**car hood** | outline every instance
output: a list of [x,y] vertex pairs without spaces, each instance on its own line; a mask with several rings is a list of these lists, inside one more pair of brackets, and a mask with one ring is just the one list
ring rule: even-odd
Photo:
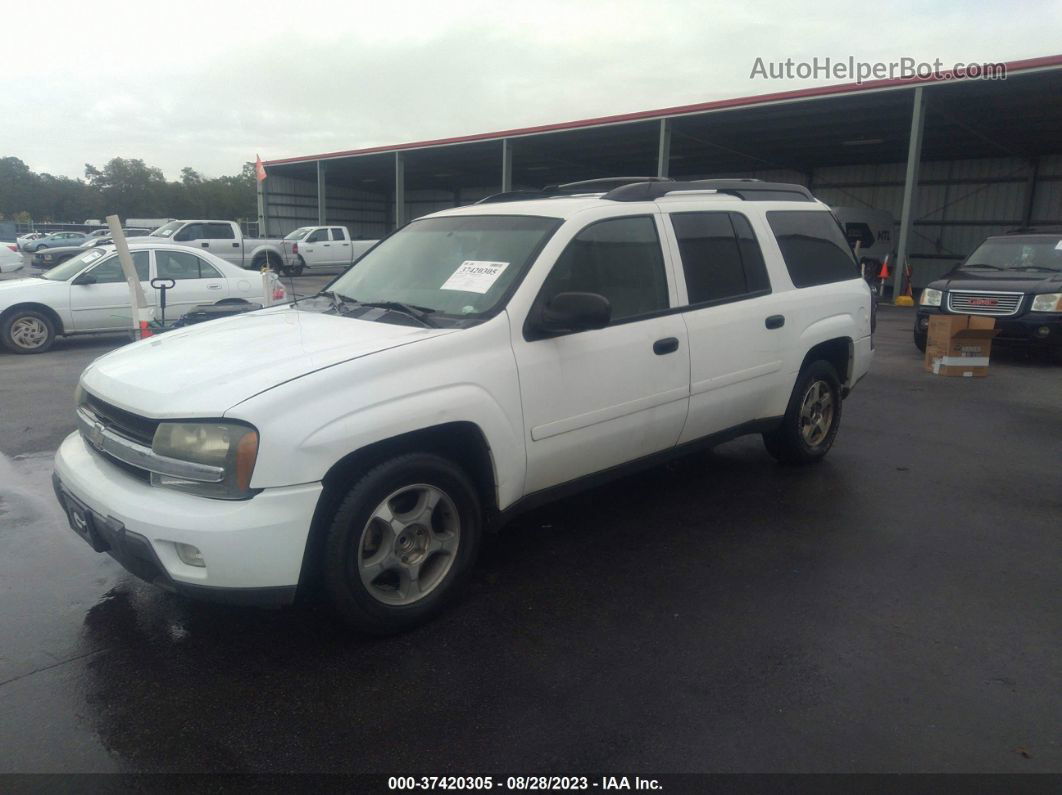
[[40,251],[35,253],[35,256],[43,257],[49,255],[72,253],[83,253],[91,249],[83,248],[79,245],[64,245],[45,248]]
[[1062,292],[1062,274],[1032,271],[995,271],[986,269],[982,271],[970,270],[954,270],[928,285],[932,289],[949,290],[979,290],[1009,292],[1040,293]]
[[70,286],[67,282],[53,281],[32,277],[22,277],[0,281],[0,309],[31,296],[36,300],[46,300],[44,297],[50,289],[57,292]]
[[219,417],[235,405],[255,395],[315,371],[400,346],[417,343],[455,330],[413,327],[278,307],[171,331],[119,349],[96,360],[82,375],[82,386],[101,399],[132,412],[154,418]]

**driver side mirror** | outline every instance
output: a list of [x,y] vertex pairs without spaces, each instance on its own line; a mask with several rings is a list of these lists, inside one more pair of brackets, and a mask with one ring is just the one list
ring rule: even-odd
[[96,276],[91,273],[84,273],[75,278],[73,282],[74,285],[88,285],[95,284],[97,281]]
[[584,292],[564,292],[556,295],[543,306],[539,312],[534,325],[538,330],[548,333],[560,333],[599,329],[608,325],[611,318],[611,307],[608,299],[599,294]]

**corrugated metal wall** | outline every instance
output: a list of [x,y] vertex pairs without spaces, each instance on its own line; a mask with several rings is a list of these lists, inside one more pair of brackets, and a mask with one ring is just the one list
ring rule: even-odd
[[[969,254],[985,237],[1022,225],[1028,219],[1033,224],[1062,225],[1062,154],[1041,158],[1036,167],[1036,189],[1030,206],[1029,192],[1034,168],[1033,162],[1015,157],[945,161],[921,163],[911,254],[915,288],[920,288]],[[818,197],[832,206],[867,207],[891,212],[898,226],[901,214],[905,163],[892,163],[819,168],[810,173],[810,187]],[[390,232],[394,215],[386,197],[330,185],[327,198],[328,223],[344,223],[355,237],[378,238]],[[271,176],[268,188],[269,231],[273,235],[284,234],[297,227],[317,223],[316,182]],[[406,217],[410,220],[447,208],[470,204],[500,189],[495,185],[476,189],[406,191]],[[752,177],[765,180],[808,184],[808,175],[794,171],[767,170],[709,175],[720,177]]]
[[[326,223],[346,226],[354,239],[376,239],[390,232],[390,208],[386,199],[380,195],[338,186],[329,185],[326,200]],[[279,176],[270,175],[267,182],[267,199],[268,231],[270,236],[282,236],[301,226],[318,224],[317,181],[308,181]]]

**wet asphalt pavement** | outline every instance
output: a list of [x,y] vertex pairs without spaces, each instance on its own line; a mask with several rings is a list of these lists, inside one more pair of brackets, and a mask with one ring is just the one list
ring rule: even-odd
[[838,442],[825,463],[809,468],[780,468],[751,437],[526,514],[487,544],[470,588],[452,609],[432,625],[383,641],[351,634],[318,605],[274,611],[227,608],[189,602],[139,583],[106,556],[95,554],[67,528],[49,484],[52,451],[71,426],[71,394],[81,367],[122,340],[64,341],[44,357],[0,356],[0,734],[0,771],[331,771],[444,774],[735,772],[1029,772],[1062,771],[1062,367],[1000,351],[984,380],[924,375],[910,337],[911,310],[882,309],[875,368],[846,403]]

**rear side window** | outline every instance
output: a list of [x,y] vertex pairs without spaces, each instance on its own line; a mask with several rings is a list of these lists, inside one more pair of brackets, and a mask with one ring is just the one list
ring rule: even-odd
[[744,216],[736,213],[713,212],[673,213],[671,218],[679,246],[690,305],[739,299],[769,292],[769,283],[763,258],[750,225]]
[[205,224],[205,235],[207,239],[217,240],[226,239],[235,239],[235,234],[233,228],[227,224]]
[[858,278],[859,270],[847,241],[834,217],[827,212],[805,211],[768,211],[767,219],[776,238],[788,271],[795,286],[801,288]]
[[634,216],[594,222],[580,231],[560,256],[542,288],[541,300],[547,301],[561,292],[588,292],[600,294],[610,301],[612,322],[645,315],[667,309],[669,305],[666,275],[660,244],[653,218],[646,216]]
[[346,239],[343,228],[331,228],[332,238],[334,240],[341,241]]
[[165,250],[156,250],[156,270],[159,278],[171,278],[175,280],[185,280],[207,278],[219,278],[220,274],[215,268],[193,254],[189,253]]

